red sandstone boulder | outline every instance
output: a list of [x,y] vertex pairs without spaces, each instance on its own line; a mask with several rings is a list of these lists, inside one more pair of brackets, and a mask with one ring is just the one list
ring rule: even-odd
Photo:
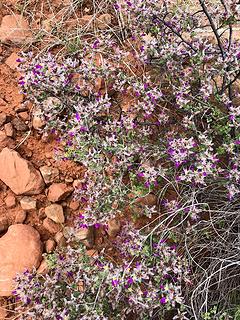
[[0,154],[0,179],[17,195],[31,195],[40,194],[44,187],[44,182],[38,170],[36,170],[30,162],[24,159],[15,151],[8,148],[4,148]]
[[21,44],[25,42],[27,40],[31,40],[32,36],[31,29],[30,31],[29,25],[26,19],[21,15],[13,14],[15,15],[7,15],[3,17],[2,22],[0,28],[0,39],[2,42],[11,41],[17,44]]
[[10,296],[14,288],[14,283],[13,279],[17,273],[22,273],[25,269],[31,270],[34,268],[38,268],[42,258],[42,245],[40,239],[39,233],[32,227],[27,225],[20,224],[16,224],[9,227],[8,231],[4,236],[0,238],[0,296]]

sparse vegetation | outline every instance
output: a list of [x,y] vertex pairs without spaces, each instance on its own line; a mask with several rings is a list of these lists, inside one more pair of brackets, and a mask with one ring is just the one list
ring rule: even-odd
[[[99,3],[99,12],[94,12],[86,27],[79,29],[79,20],[75,21],[78,26],[66,36],[66,31],[63,27],[69,16],[84,4],[74,0],[63,15],[48,32],[56,37],[55,46],[61,46],[57,54],[50,53],[51,42],[39,53],[24,51],[19,61],[21,76],[19,84],[25,96],[34,103],[34,108],[46,123],[41,132],[56,135],[59,142],[56,157],[83,164],[86,169],[84,177],[75,192],[75,199],[80,200],[83,209],[75,221],[75,230],[85,227],[106,228],[110,219],[119,219],[123,224],[121,231],[111,245],[112,257],[103,248],[97,257],[88,257],[74,237],[70,239],[67,247],[48,256],[50,271],[45,276],[27,272],[17,277],[16,299],[23,302],[20,319],[28,318],[66,320],[89,319],[197,319],[239,319],[239,292],[240,254],[239,250],[240,196],[240,102],[240,41],[236,28],[239,22],[240,8],[237,0],[197,1],[194,5],[165,0],[125,0]],[[111,14],[111,23],[99,26],[100,14]],[[155,196],[153,203],[146,203],[149,196]],[[27,4],[21,10],[30,15]]]

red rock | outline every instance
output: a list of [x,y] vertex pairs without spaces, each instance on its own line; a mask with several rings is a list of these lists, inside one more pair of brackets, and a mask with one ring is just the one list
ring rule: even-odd
[[25,121],[29,119],[29,115],[28,112],[25,111],[23,112],[18,113],[19,117]]
[[36,200],[31,197],[25,196],[20,200],[20,204],[23,210],[32,210],[36,209],[37,202],[36,201]]
[[46,122],[43,116],[39,115],[34,115],[33,117],[32,124],[34,129],[38,130],[43,128],[46,124]]
[[0,131],[0,151],[7,147],[8,145],[8,147],[12,147],[13,149],[14,145],[14,140],[8,137],[4,132]]
[[15,14],[13,15],[7,15],[3,17],[2,22],[0,28],[0,39],[2,42],[11,41],[17,44],[21,44],[32,39],[32,34],[30,30],[29,25],[27,21],[22,15]]
[[4,125],[4,127],[5,133],[7,137],[13,137],[14,135],[14,131],[13,127],[11,123],[8,123]]
[[19,56],[14,52],[6,59],[5,64],[6,64],[12,69],[16,69],[19,64],[20,63],[16,60],[19,59]]
[[68,186],[64,183],[55,183],[51,185],[48,190],[48,194],[47,196],[49,201],[54,202],[55,202],[59,201],[64,200],[73,192],[73,188]]
[[28,127],[22,119],[18,118],[14,118],[12,121],[12,124],[14,128],[18,131],[27,131],[29,128]]
[[21,210],[20,210],[16,213],[15,217],[15,221],[14,219],[15,224],[20,224],[24,223],[25,219],[26,221],[27,213],[25,211]]
[[5,204],[7,208],[12,208],[16,206],[16,199],[14,195],[11,194],[7,196],[4,200]]
[[5,216],[0,216],[0,233],[5,231],[7,230],[9,225],[8,220]]
[[45,166],[40,167],[39,169],[46,184],[49,184],[53,182],[55,178],[56,179],[59,175],[59,170],[57,168]]
[[44,259],[43,259],[38,269],[37,268],[37,273],[39,274],[43,274],[43,275],[48,273],[49,271],[49,267],[46,260]]
[[7,120],[7,116],[4,112],[0,112],[0,127],[5,124]]
[[39,234],[35,229],[27,225],[17,224],[9,227],[8,231],[0,240],[0,296],[10,296],[14,288],[14,284],[13,279],[17,273],[20,273],[27,269],[31,270],[38,267],[41,261],[42,257],[42,247]]
[[60,224],[55,223],[54,221],[49,218],[45,218],[43,221],[43,226],[48,232],[52,234],[56,234],[58,232],[62,230],[60,229],[62,229]]
[[71,200],[70,205],[69,203],[69,208],[73,210],[74,211],[78,210],[78,209],[80,205],[80,203],[79,202],[75,200]]
[[49,253],[53,252],[56,246],[56,242],[52,239],[48,239],[45,244],[45,249],[47,253]]
[[24,159],[15,151],[8,148],[4,148],[0,154],[0,178],[15,194],[20,195],[29,195],[40,194],[44,187],[44,182],[38,170],[36,170],[30,162]]
[[91,227],[87,228],[79,228],[75,234],[76,238],[86,246],[90,248],[93,246],[94,240],[93,228]]
[[110,237],[114,237],[118,234],[119,230],[120,232],[121,224],[119,220],[115,218],[116,219],[112,219],[108,221],[108,226],[107,233],[108,233]]
[[137,199],[136,202],[136,203],[140,203],[139,204],[151,207],[156,205],[157,203],[157,196],[153,194],[149,194],[145,196]]
[[57,223],[64,223],[65,219],[62,206],[58,204],[53,204],[45,208],[45,212],[47,217]]
[[55,237],[55,240],[57,243],[58,248],[62,248],[67,246],[67,243],[65,238],[63,234],[63,232],[59,232],[55,235],[54,239]]
[[109,28],[109,24],[110,25],[112,20],[112,16],[110,14],[106,13],[107,14],[103,14],[99,16],[96,20],[96,25],[99,29],[103,30]]

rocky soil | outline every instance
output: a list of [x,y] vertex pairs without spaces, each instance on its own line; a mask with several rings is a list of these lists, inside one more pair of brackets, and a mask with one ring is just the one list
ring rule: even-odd
[[[57,144],[55,136],[47,137],[41,133],[41,128],[44,124],[39,116],[33,113],[33,107],[20,92],[18,85],[19,74],[17,70],[17,58],[22,45],[32,40],[32,33],[27,20],[20,15],[13,12],[15,1],[5,1],[0,7],[0,319],[12,319],[12,312],[13,306],[11,293],[14,289],[13,279],[18,272],[22,272],[26,269],[38,268],[39,272],[46,272],[46,263],[43,259],[42,254],[52,252],[56,247],[65,245],[68,228],[71,226],[74,215],[79,214],[82,205],[73,199],[73,193],[83,174],[84,168],[70,161],[55,160],[55,148]],[[90,249],[93,245],[95,236],[92,230],[83,229],[78,236]],[[115,235],[119,227],[112,222],[113,228],[109,231],[111,235]],[[98,234],[97,241],[102,242]]]

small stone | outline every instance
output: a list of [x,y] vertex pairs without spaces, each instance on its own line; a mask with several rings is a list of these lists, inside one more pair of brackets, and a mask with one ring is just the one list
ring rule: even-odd
[[49,268],[46,260],[44,259],[43,259],[38,269],[37,270],[37,274],[42,274],[44,275],[48,273],[49,272]]
[[50,150],[50,152],[46,152],[45,155],[47,159],[52,159],[53,158],[53,154]]
[[73,185],[74,189],[77,189],[81,187],[82,181],[78,179],[76,179],[75,181],[74,179]]
[[65,247],[67,245],[66,240],[63,234],[63,232],[58,232],[55,236],[54,238],[57,243],[58,247],[61,248]]
[[24,197],[20,200],[20,204],[23,210],[35,210],[36,208],[37,203],[36,200],[31,197],[26,196]]
[[16,69],[20,62],[17,61],[18,58],[19,60],[19,56],[14,52],[6,59],[5,64],[7,64],[11,69],[15,70],[13,69]]
[[74,228],[72,227],[67,226],[63,228],[63,234],[66,239],[70,239],[75,233]]
[[49,253],[53,252],[56,247],[56,242],[52,239],[48,239],[45,244],[45,249],[47,253]]
[[73,181],[74,181],[72,177],[67,177],[66,179],[65,177],[65,182],[68,183],[73,183]]
[[138,198],[136,201],[136,203],[138,203],[142,205],[152,207],[156,205],[157,203],[157,196],[153,194],[149,194],[144,197]]
[[4,127],[5,133],[7,137],[13,137],[14,135],[14,131],[13,127],[11,123],[8,123],[4,125]]
[[9,225],[8,220],[5,216],[0,216],[0,233],[1,233],[7,230]]
[[109,24],[110,25],[112,20],[112,16],[111,15],[106,13],[107,14],[103,14],[99,16],[96,20],[96,25],[99,29],[103,30],[109,28]]
[[53,182],[59,175],[59,170],[57,168],[45,166],[41,166],[43,167],[39,167],[41,168],[39,169],[46,184],[49,184]]
[[2,22],[0,28],[0,39],[2,42],[11,41],[17,44],[23,44],[23,43],[32,39],[32,34],[30,30],[29,25],[27,21],[23,16],[18,14],[13,14],[15,15],[7,15],[2,18]]
[[29,129],[27,125],[26,125],[22,119],[18,118],[14,118],[12,121],[12,124],[14,128],[18,131],[27,131]]
[[27,213],[25,211],[21,210],[17,212],[15,216],[15,224],[20,224],[24,223],[25,219],[26,221]]
[[15,151],[8,148],[4,148],[0,154],[0,178],[15,194],[20,195],[29,195],[40,194],[44,187],[44,182],[38,170],[36,170],[30,162],[24,159]]
[[93,227],[90,227],[86,228],[80,228],[77,230],[75,235],[78,240],[88,247],[92,247],[94,242],[94,240]]
[[52,110],[52,112],[57,109],[61,109],[62,104],[61,100],[55,97],[49,97],[43,101],[42,105],[44,110],[48,110],[49,114]]
[[110,237],[115,237],[117,235],[121,228],[121,224],[119,220],[117,219],[112,219],[108,221],[108,226],[107,233],[108,233]]
[[42,219],[46,218],[45,208],[40,208],[38,212],[38,217],[40,220],[44,220]]
[[63,200],[64,200],[73,192],[73,188],[68,186],[64,183],[54,183],[49,187],[48,191],[48,195],[47,196],[49,201],[53,202],[57,202]]
[[14,140],[9,137],[4,133],[6,132],[0,131],[0,151],[7,147],[14,148]]
[[78,209],[80,205],[80,203],[79,202],[75,200],[71,200],[70,205],[69,203],[69,208],[73,210],[74,211],[78,210]]
[[43,128],[46,124],[46,122],[44,118],[43,117],[43,116],[38,115],[34,115],[32,120],[32,124],[34,129],[39,130]]
[[19,117],[23,120],[25,121],[29,120],[29,116],[28,112],[24,111],[26,112],[22,112],[18,113]]
[[64,223],[65,219],[62,206],[57,204],[53,204],[45,208],[45,212],[47,217],[57,223]]
[[10,209],[11,208],[15,207],[16,205],[16,199],[14,195],[11,194],[7,196],[4,200],[6,207]]
[[26,104],[19,104],[21,105],[17,105],[15,108],[16,113],[24,112],[28,110],[28,106],[27,108]]
[[49,218],[45,218],[43,221],[43,226],[48,232],[52,234],[56,234],[58,232],[62,230],[60,229],[62,229],[60,224],[55,223],[54,221]]
[[0,127],[5,124],[7,120],[7,116],[4,112],[0,112]]

